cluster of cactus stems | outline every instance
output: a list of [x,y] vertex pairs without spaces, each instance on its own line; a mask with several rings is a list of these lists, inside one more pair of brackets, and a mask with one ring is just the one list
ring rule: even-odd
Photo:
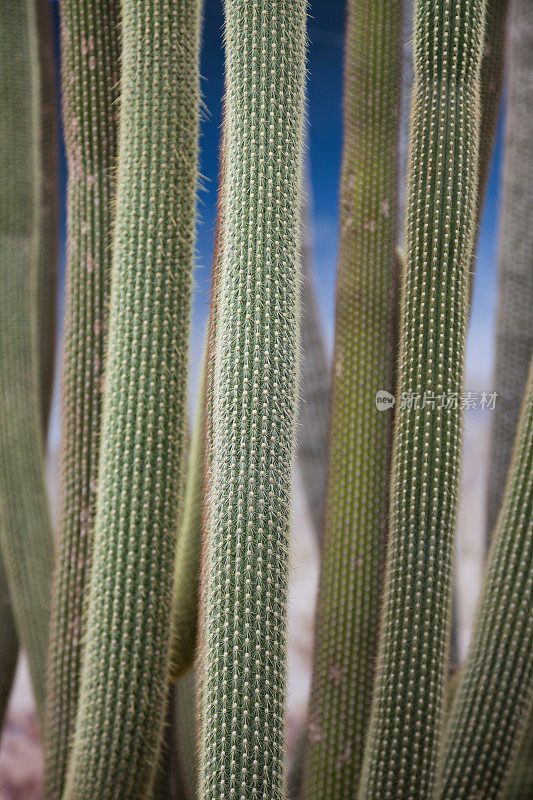
[[64,126],[68,164],[68,223],[66,287],[62,377],[61,504],[56,550],[48,672],[48,689],[44,736],[45,764],[45,797],[57,800],[62,796],[77,707],[91,564],[100,432],[104,362],[104,340],[107,320],[110,274],[114,171],[117,153],[119,69],[119,1],[100,0],[90,5],[71,0],[61,2],[61,24]]
[[[411,18],[410,0],[347,0],[339,262],[327,462],[329,372],[313,293],[309,238],[303,241],[302,339],[299,326],[306,17],[305,0],[225,0],[226,91],[212,297],[196,419],[184,470],[188,340],[196,211],[201,0],[61,0],[64,129],[69,170],[67,276],[63,368],[62,495],[52,594],[53,547],[44,477],[44,448],[54,366],[57,241],[57,128],[52,9],[44,0],[2,0],[0,13],[0,722],[4,715],[20,647],[26,648],[43,732],[46,800],[193,800],[284,800],[287,788],[284,769],[286,612],[291,484],[299,379],[305,402],[300,410],[299,463],[322,553],[309,722],[296,783],[300,800],[435,800],[522,800],[530,795],[533,712],[533,508],[533,346],[529,317],[533,294],[528,222],[533,187],[529,102],[533,22],[529,0],[416,0],[414,17],[414,79],[407,192],[406,247],[397,352],[399,159],[402,88],[402,36]],[[508,5],[512,7],[495,388],[500,395],[494,418],[488,516],[494,535],[468,659],[446,691],[462,417],[456,399],[462,390],[471,269],[499,111]],[[399,363],[396,413],[376,409],[376,393],[395,391],[394,359]],[[518,427],[502,508],[495,519]],[[404,63],[404,118],[410,66]]]
[[225,160],[222,192],[224,213],[216,320],[211,481],[203,621],[201,693],[201,794],[206,800],[228,796],[280,799],[284,794],[283,752],[285,733],[285,656],[290,478],[296,406],[299,226],[297,222],[300,196],[306,5],[300,0],[272,0],[265,2],[226,0],[226,37]]
[[360,776],[365,732],[369,719],[377,645],[387,524],[387,472],[390,456],[393,413],[376,411],[376,394],[379,390],[392,391],[396,259],[398,171],[397,141],[400,118],[402,4],[397,0],[358,2],[348,2],[345,62],[344,115],[344,142],[340,206],[340,245],[337,284],[336,318],[325,530],[322,550],[313,675],[302,796],[307,799],[325,797],[340,798],[354,795]]
[[533,592],[533,365],[532,361],[504,500],[489,555],[489,560],[471,644],[460,685],[450,715],[443,746],[442,771],[438,794],[439,800],[466,800],[473,797],[500,798],[513,754],[516,750],[533,706],[533,620],[531,614],[531,600]]
[[53,558],[52,539],[45,484],[37,320],[39,316],[38,290],[40,281],[42,171],[41,166],[41,87],[36,4],[31,0],[8,0],[0,7],[0,50],[2,129],[0,145],[0,437],[0,548],[19,640],[27,651],[39,716],[43,710],[48,636],[50,579]]
[[[361,800],[407,797],[430,798],[434,789],[437,742],[442,719],[450,621],[452,570],[461,442],[462,412],[454,402],[445,407],[420,402],[398,404],[392,472],[390,536],[382,631],[372,715],[359,792]],[[408,188],[407,250],[401,309],[398,396],[429,398],[442,395],[457,397],[462,390],[468,294],[468,267],[471,262],[475,216],[479,121],[479,75],[483,43],[484,2],[480,0],[439,1],[431,4],[417,3],[415,25],[415,77]]]

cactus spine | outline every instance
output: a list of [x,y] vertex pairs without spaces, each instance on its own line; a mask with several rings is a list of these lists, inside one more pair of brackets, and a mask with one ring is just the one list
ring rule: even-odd
[[39,716],[44,702],[49,612],[50,575],[52,567],[52,541],[45,486],[39,382],[38,338],[37,334],[39,254],[39,211],[41,199],[40,148],[40,77],[35,3],[31,0],[5,0],[0,7],[0,49],[2,128],[0,152],[0,465],[0,545],[20,642],[27,651]]
[[492,418],[491,459],[487,497],[487,530],[489,538],[496,525],[512,451],[530,359],[533,352],[533,326],[531,322],[531,310],[533,306],[533,233],[531,226],[533,215],[533,121],[531,115],[531,106],[533,102],[533,5],[527,0],[513,0],[511,6],[508,55],[508,67],[509,71],[506,122],[499,257],[499,276],[494,385],[498,398]]
[[91,797],[133,800],[146,797],[151,788],[164,722],[168,682],[171,597],[179,479],[182,460],[197,168],[200,3],[196,0],[152,0],[141,4],[133,0],[122,0],[122,64],[117,206],[113,251],[109,327],[94,548],[78,713],[64,796],[65,800]]
[[68,164],[68,230],[62,380],[61,504],[54,576],[47,701],[44,743],[45,765],[45,798],[57,800],[62,796],[77,707],[91,565],[101,416],[105,328],[107,320],[111,254],[112,211],[114,203],[114,183],[112,175],[116,163],[119,68],[119,0],[97,0],[90,4],[61,0],[61,23],[64,125]]
[[533,594],[533,364],[532,359],[505,497],[491,550],[472,640],[459,691],[454,703],[444,742],[442,778],[438,795],[439,800],[461,800],[474,797],[490,799],[500,798],[511,760],[533,707],[533,620],[531,613]]
[[325,537],[322,551],[314,661],[304,773],[303,796],[306,800],[323,797],[340,798],[355,795],[360,775],[365,730],[369,719],[377,644],[386,529],[387,477],[389,465],[392,413],[376,411],[376,392],[381,389],[392,391],[392,350],[396,263],[396,221],[398,166],[396,150],[400,109],[402,4],[398,1],[349,1],[345,51],[344,144],[340,204],[341,226],[337,292]]
[[201,796],[208,800],[226,797],[279,799],[284,795],[283,773],[287,554],[290,499],[290,478],[296,404],[298,269],[306,4],[301,0],[226,0],[226,104],[222,250],[215,347],[212,467],[202,655]]
[[450,621],[453,555],[463,412],[453,400],[462,390],[468,294],[468,272],[474,240],[479,116],[479,75],[483,41],[484,0],[419,0],[416,7],[414,109],[411,132],[406,266],[402,296],[399,393],[393,462],[388,570],[376,688],[359,796],[363,800],[433,797],[436,749],[442,718]]

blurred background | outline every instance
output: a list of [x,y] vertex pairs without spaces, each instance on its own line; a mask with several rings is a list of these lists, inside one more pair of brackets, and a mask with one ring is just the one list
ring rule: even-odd
[[[309,214],[307,236],[310,243],[316,293],[327,353],[331,356],[333,341],[335,279],[338,236],[338,193],[342,138],[342,89],[344,0],[310,0],[307,101],[309,118],[307,160]],[[202,59],[202,87],[205,106],[201,128],[200,157],[201,186],[199,191],[197,241],[190,370],[190,402],[193,410],[209,302],[210,278],[215,223],[223,70],[223,0],[205,0]],[[463,476],[459,520],[457,563],[457,599],[460,654],[464,656],[471,630],[485,553],[485,495],[491,410],[478,408],[466,411]],[[311,663],[314,607],[318,570],[318,553],[315,532],[297,469],[294,482],[289,634],[289,698],[288,702],[289,748],[305,718]],[[496,298],[500,175],[505,98],[504,94],[475,267],[474,294],[467,349],[466,391],[491,392],[493,363]],[[0,745],[0,800],[38,800],[41,796],[42,765],[28,674],[22,657]],[[57,373],[50,431],[48,477],[53,506],[57,506],[60,428],[59,368]],[[65,213],[66,164],[63,149],[61,154],[62,234],[60,273],[59,331],[63,310],[66,225]],[[407,56],[410,48],[410,31],[407,25],[403,44]],[[58,4],[54,2],[57,27],[59,23]]]

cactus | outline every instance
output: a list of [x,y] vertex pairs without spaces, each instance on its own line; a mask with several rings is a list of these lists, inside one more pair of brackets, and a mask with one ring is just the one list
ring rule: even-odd
[[63,800],[91,797],[134,800],[150,793],[163,730],[168,681],[171,597],[179,478],[183,449],[187,354],[194,235],[199,93],[199,51],[200,3],[196,0],[151,0],[145,3],[122,0],[122,69],[116,224],[114,237],[100,463],[95,524],[95,537],[78,712]]
[[531,322],[531,309],[533,305],[533,233],[531,226],[533,211],[533,121],[531,117],[533,98],[533,5],[527,0],[513,0],[511,7],[508,55],[509,79],[506,113],[506,121],[499,256],[499,275],[494,386],[498,396],[492,419],[490,467],[487,496],[487,530],[489,539],[495,527],[505,485],[530,359],[533,352],[533,326]]
[[437,796],[441,800],[461,800],[474,797],[500,798],[512,757],[533,707],[533,619],[530,612],[533,598],[533,369],[532,360],[507,488],[491,549],[471,644],[459,690],[454,703],[444,741],[442,763],[442,775]]
[[415,798],[422,800],[433,796],[437,741],[442,720],[450,622],[452,572],[462,426],[462,414],[457,401],[463,385],[465,337],[468,302],[468,266],[471,262],[475,225],[479,111],[479,80],[485,8],[483,0],[437,0],[430,4],[419,0],[416,7],[415,38],[415,85],[410,152],[407,256],[402,298],[398,404],[393,461],[388,566],[376,687],[359,794],[361,800]]
[[[302,795],[305,800],[323,797],[340,798],[354,795],[360,775],[365,730],[369,719],[377,644],[387,516],[387,474],[389,465],[392,413],[376,410],[376,393],[380,390],[392,391],[393,335],[396,265],[396,220],[398,167],[396,145],[399,125],[402,9],[400,1],[349,2],[345,53],[344,144],[340,206],[341,226],[337,294],[325,536],[323,544],[315,643],[315,650]],[[379,96],[379,114],[372,102]]]
[[224,209],[215,347],[212,463],[209,535],[207,545],[201,697],[201,796],[208,800],[225,796],[282,798],[285,789],[283,772],[287,555],[290,496],[290,470],[294,435],[297,355],[298,263],[306,6],[304,0],[226,0],[226,154],[222,192]]
[[303,216],[302,281],[301,295],[302,307],[301,330],[302,363],[301,368],[302,401],[300,405],[297,438],[297,448],[298,464],[302,477],[314,529],[318,539],[322,539],[323,533],[326,485],[327,445],[329,426],[329,392],[330,370],[326,353],[314,284],[311,236],[311,206],[309,185]]
[[64,125],[68,164],[68,226],[65,315],[62,379],[61,505],[54,578],[47,701],[44,738],[45,772],[44,792],[47,800],[58,800],[62,796],[77,707],[91,563],[101,416],[104,346],[110,278],[112,211],[114,200],[114,173],[117,151],[117,107],[119,72],[119,0],[97,0],[91,4],[62,0],[61,21]]
[[170,675],[172,682],[182,675],[192,666],[196,646],[198,607],[199,599],[204,479],[205,405],[206,379],[206,354],[203,361],[196,415],[191,441],[182,514],[178,528],[178,538],[174,572],[174,583],[172,601],[172,612],[173,624]]
[[36,12],[34,0],[5,0],[0,7],[0,49],[2,128],[0,152],[0,465],[0,543],[19,639],[27,652],[39,717],[43,708],[49,612],[50,577],[53,557],[51,531],[44,478],[37,336],[39,253],[39,206],[41,198],[40,158],[40,82]]
[[199,764],[198,759],[197,736],[197,718],[196,697],[197,671],[194,666],[176,682],[173,704],[176,733],[176,749],[177,767],[181,776],[183,800],[194,800],[198,795]]
[[533,708],[529,716],[524,734],[520,743],[518,751],[512,762],[509,773],[502,796],[504,800],[530,800],[533,796]]
[[43,431],[46,432],[51,406],[55,367],[59,233],[59,149],[57,116],[58,108],[54,43],[54,20],[52,3],[44,0],[35,0],[39,45],[40,69],[40,123],[41,181],[39,251],[38,294],[39,368]]

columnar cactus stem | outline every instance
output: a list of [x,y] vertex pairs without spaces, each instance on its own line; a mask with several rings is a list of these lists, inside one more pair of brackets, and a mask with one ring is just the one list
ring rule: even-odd
[[434,790],[436,750],[443,712],[450,620],[453,555],[463,417],[457,399],[463,387],[465,337],[468,306],[468,275],[475,231],[479,117],[479,76],[483,42],[485,0],[419,0],[416,11],[414,109],[411,134],[406,266],[402,297],[398,403],[393,464],[388,570],[376,688],[359,795],[362,800],[431,799]]
[[59,229],[59,178],[58,171],[59,151],[57,114],[58,110],[54,40],[54,28],[53,5],[45,0],[35,0],[39,43],[40,79],[41,94],[40,101],[40,113],[41,193],[40,208],[38,297],[38,343],[40,360],[39,367],[43,430],[46,434],[51,405],[54,377],[57,323],[57,297]]
[[533,233],[531,222],[533,215],[533,120],[531,110],[533,102],[533,5],[527,0],[512,0],[508,46],[508,89],[506,111],[505,149],[502,194],[502,210],[499,253],[499,274],[494,387],[499,396],[492,416],[491,457],[487,496],[487,532],[490,537],[496,525],[512,451],[530,359],[533,352],[533,325],[530,320],[533,306]]
[[345,140],[341,181],[339,257],[325,533],[322,552],[313,673],[303,788],[304,800],[354,797],[360,776],[365,732],[370,714],[377,644],[387,525],[388,476],[393,415],[391,409],[376,410],[376,392],[393,390],[393,329],[396,276],[396,220],[398,168],[397,145],[400,106],[402,5],[400,0],[351,0],[349,4],[345,52],[344,124]]
[[501,797],[512,756],[520,742],[520,737],[533,709],[533,618],[531,614],[533,593],[533,363],[532,359],[504,502],[499,518],[491,550],[472,640],[458,693],[453,706],[444,742],[442,778],[437,797],[441,800],[465,800],[476,797],[492,800]]
[[530,800],[533,796],[533,772],[532,768],[533,760],[533,708],[532,708],[527,722],[525,731],[517,753],[516,753],[509,771],[509,775],[502,795],[505,800]]
[[196,413],[190,447],[183,505],[178,532],[178,538],[174,574],[174,582],[172,604],[173,636],[170,672],[171,680],[175,680],[191,667],[194,658],[197,636],[199,605],[203,502],[204,490],[205,429],[206,353],[202,367]]
[[79,705],[63,800],[86,798],[134,800],[147,797],[152,786],[166,708],[171,626],[171,597],[177,517],[177,500],[184,439],[184,422],[197,171],[200,3],[196,0],[122,0],[122,69],[117,198],[101,447],[93,561]]
[[279,799],[284,796],[286,586],[287,582],[291,470],[296,404],[296,373],[298,349],[297,296],[305,60],[305,2],[301,0],[226,0],[226,104],[222,250],[215,348],[212,469],[202,657],[201,796],[207,800],[224,797]]
[[43,708],[48,636],[50,580],[53,556],[52,540],[45,485],[39,381],[38,336],[39,211],[41,198],[40,162],[40,81],[35,0],[6,0],[0,4],[0,105],[2,112],[0,147],[0,545],[20,642],[27,651],[39,716]]
[[44,794],[47,800],[59,800],[62,796],[77,707],[92,555],[101,416],[105,328],[107,320],[110,276],[112,219],[114,204],[114,175],[117,154],[119,70],[119,0],[96,0],[89,4],[71,0],[61,0],[61,22],[64,125],[68,164],[68,228],[62,380],[61,504],[54,579],[47,701],[44,742],[45,770]]

